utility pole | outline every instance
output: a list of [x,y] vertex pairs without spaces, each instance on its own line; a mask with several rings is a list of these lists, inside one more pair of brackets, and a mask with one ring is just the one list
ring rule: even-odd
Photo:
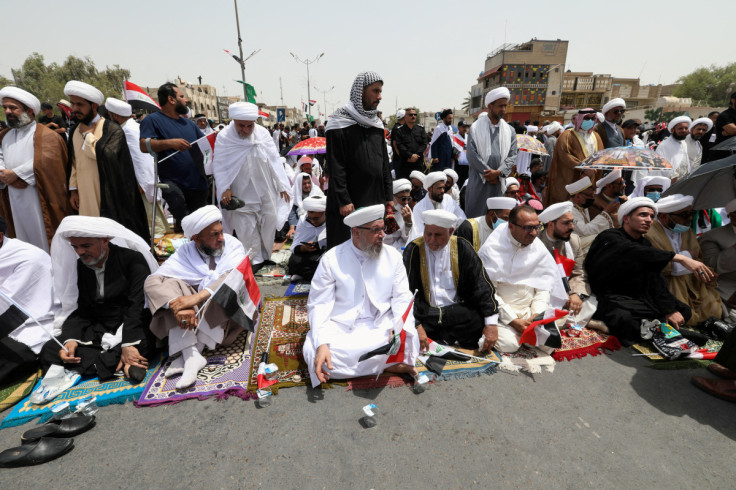
[[301,59],[293,53],[290,52],[290,55],[298,62],[305,64],[307,69],[307,73],[308,103],[308,111],[309,119],[312,120],[311,111],[311,99],[310,82],[309,65],[317,62],[320,58],[324,56],[324,52],[318,56],[311,60],[308,59],[304,60]]
[[241,75],[243,82],[244,100],[247,101],[248,100],[247,93],[247,89],[245,73],[245,65],[243,57],[242,40],[240,32],[239,20],[238,11],[237,0],[234,0],[235,11],[237,32],[238,38],[238,43],[239,51],[241,62]]
[[280,88],[281,104],[283,107],[284,105],[283,94],[283,90],[282,81],[281,77],[279,77]]
[[333,86],[326,90],[322,90],[318,89],[316,86],[314,87],[319,93],[320,91],[323,95],[324,108],[325,112],[325,117],[327,117],[327,110],[326,97],[326,93],[328,93],[332,91],[335,87]]

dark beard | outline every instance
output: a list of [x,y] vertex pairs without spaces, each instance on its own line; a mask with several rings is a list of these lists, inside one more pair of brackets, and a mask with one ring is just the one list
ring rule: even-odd
[[85,125],[89,125],[94,118],[96,116],[91,112],[85,116],[78,118],[79,122]]
[[435,194],[430,193],[430,199],[438,203],[440,203],[443,201],[444,197],[444,193],[440,194],[438,198],[434,195]]
[[679,137],[676,133],[672,133],[673,138],[679,141],[683,141],[687,136],[687,134],[681,137]]
[[9,116],[6,117],[6,121],[9,127],[15,129],[23,127],[29,124],[33,120],[25,113],[23,113],[19,116],[21,117]]
[[175,112],[178,114],[182,115],[186,115],[189,109],[186,105],[178,101],[175,107]]

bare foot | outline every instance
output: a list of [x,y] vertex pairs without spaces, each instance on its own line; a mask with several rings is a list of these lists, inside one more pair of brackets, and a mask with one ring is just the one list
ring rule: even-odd
[[400,374],[407,373],[414,377],[418,375],[418,372],[414,366],[411,366],[405,363],[399,363],[394,365],[390,366],[385,369],[385,372],[394,373]]

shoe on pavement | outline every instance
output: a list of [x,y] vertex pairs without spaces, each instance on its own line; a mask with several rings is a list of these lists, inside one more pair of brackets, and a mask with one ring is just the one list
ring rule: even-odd
[[691,379],[693,384],[700,389],[712,395],[727,401],[736,402],[736,381],[732,380],[720,380],[696,376],[695,376]]

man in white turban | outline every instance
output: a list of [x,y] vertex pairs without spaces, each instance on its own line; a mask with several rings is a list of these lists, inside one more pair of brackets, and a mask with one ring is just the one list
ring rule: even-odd
[[617,211],[620,204],[626,200],[625,193],[625,183],[620,169],[616,169],[609,172],[604,176],[596,181],[596,196],[594,202],[588,209],[590,219],[594,219],[605,211],[610,216],[614,223],[614,228],[619,226]]
[[216,186],[223,204],[227,205],[234,196],[244,203],[242,207],[229,211],[223,210],[225,232],[233,231],[248,251],[255,272],[265,265],[274,264],[270,261],[276,230],[280,229],[287,220],[292,197],[289,183],[277,150],[267,130],[254,122],[258,117],[258,108],[254,103],[238,102],[229,106],[229,113],[232,120],[228,127],[218,134],[217,145],[213,166]]
[[182,374],[176,384],[176,388],[184,388],[194,384],[198,372],[207,364],[201,353],[205,346],[212,349],[221,344],[229,345],[243,328],[228,317],[218,303],[210,301],[203,312],[199,311],[231,270],[237,267],[245,258],[245,252],[241,243],[231,235],[223,233],[222,216],[219,209],[211,204],[200,208],[183,219],[182,224],[185,234],[191,240],[181,247],[153,274],[145,280],[145,295],[152,314],[151,331],[160,339],[168,337],[170,357],[180,353],[165,372],[166,377]]
[[561,135],[564,130],[562,125],[558,121],[554,121],[548,125],[545,130],[546,135],[546,139],[544,145],[550,159],[553,157],[555,145],[557,141],[557,138]]
[[701,143],[703,136],[711,130],[713,126],[713,121],[707,117],[703,117],[695,120],[690,124],[689,133],[685,139],[686,146],[691,169],[690,171],[694,171],[701,165],[703,154],[703,147]]
[[[693,215],[693,197],[680,194],[674,194],[661,199],[657,203],[658,215],[645,235],[654,248],[687,256],[696,260],[703,261],[703,255],[694,231],[691,227]],[[669,291],[680,301],[688,305],[692,311],[692,315],[685,325],[694,326],[712,317],[718,319],[722,318],[722,305],[720,297],[715,287],[715,281],[705,281],[702,274],[695,274],[676,263],[670,263],[661,270],[667,282]]]
[[387,215],[385,219],[386,225],[384,243],[393,247],[401,253],[408,240],[413,224],[413,213],[409,204],[411,199],[410,192],[413,184],[407,179],[397,179],[393,183],[394,202],[391,211],[387,210]]
[[104,96],[97,88],[83,82],[72,80],[64,88],[64,94],[69,97],[74,115],[79,122],[70,132],[70,156],[71,170],[69,185],[71,206],[83,216],[110,218],[136,233],[147,241],[150,237],[150,228],[147,223],[145,208],[138,189],[134,166],[128,146],[125,133],[120,126],[98,114],[98,108],[103,104]]
[[326,246],[326,226],[325,221],[326,199],[324,195],[321,194],[304,198],[302,206],[305,213],[299,218],[294,235],[291,248],[292,254],[289,259],[288,270],[292,277],[292,283],[301,280],[311,280]]
[[143,287],[146,278],[158,268],[148,244],[130,230],[107,218],[80,216],[69,216],[62,221],[52,242],[51,255],[53,265],[55,289],[60,298],[61,310],[56,317],[56,324],[60,325],[61,333],[57,338],[67,350],[62,349],[52,340],[46,342],[41,353],[42,364],[52,373],[65,374],[62,368],[84,375],[96,375],[103,381],[114,377],[116,372],[121,370],[134,384],[144,380],[148,363],[155,352],[155,342],[148,327],[152,316],[145,306]]
[[[110,119],[120,125],[124,132],[132,160],[136,177],[141,194],[141,199],[145,207],[147,218],[147,223],[151,222],[154,205],[153,201],[154,191],[154,158],[149,154],[140,151],[140,125],[132,116],[132,107],[126,102],[109,96],[105,103]],[[157,211],[155,226],[155,235],[161,236],[169,232],[169,227],[160,203],[161,196],[159,192],[156,205]]]
[[578,235],[582,240],[583,249],[587,249],[594,239],[597,234],[604,230],[611,228],[615,228],[617,223],[611,214],[621,205],[618,203],[613,203],[609,205],[592,220],[589,213],[589,208],[595,201],[595,187],[592,183],[589,177],[586,176],[564,187],[570,196],[570,201],[573,205],[572,213],[574,222],[574,233]]
[[688,116],[680,116],[671,120],[668,124],[668,130],[672,134],[658,145],[656,153],[661,155],[671,164],[672,170],[650,171],[647,175],[662,175],[670,177],[674,181],[690,173],[693,169],[688,153],[686,141],[692,121]]
[[465,198],[465,209],[470,216],[479,216],[486,213],[486,200],[490,197],[497,197],[503,195],[503,186],[505,178],[509,176],[516,160],[518,150],[516,134],[512,127],[508,125],[504,119],[511,97],[508,88],[501,87],[489,91],[485,97],[485,104],[488,110],[480,115],[477,121],[472,124],[468,133],[466,148],[469,167],[468,185]]
[[0,213],[7,221],[7,236],[30,243],[48,252],[51,240],[61,220],[72,212],[67,195],[66,185],[67,147],[61,136],[45,126],[34,121],[41,107],[38,99],[27,91],[9,85],[0,90],[0,98],[9,128],[0,132]]
[[460,191],[457,183],[459,178],[459,177],[456,171],[450,168],[446,168],[442,170],[445,174],[447,178],[445,184],[445,193],[451,196],[455,200],[458,205],[460,204]]
[[456,220],[455,215],[447,211],[439,209],[423,211],[423,219],[425,223],[424,234],[407,245],[403,255],[410,290],[417,291],[414,306],[414,316],[421,349],[425,351],[429,348],[429,339],[448,345],[459,344],[462,348],[477,349],[480,341],[483,336],[482,352],[493,348],[498,337],[498,306],[495,296],[495,290],[484,270],[483,264],[470,243],[453,235]]
[[[412,299],[401,255],[392,247],[383,245],[385,204],[379,204],[355,210],[345,218],[345,224],[351,228],[352,238],[325,253],[312,280],[308,303],[309,323],[311,327],[304,344],[303,355],[308,367],[313,388],[329,380],[379,374],[384,371],[418,376],[414,364],[419,352],[419,342],[411,310],[407,311]],[[386,345],[397,336],[403,344],[403,355],[378,354],[361,361],[361,356]],[[407,312],[406,323],[401,317]]]
[[598,124],[595,129],[602,141],[605,148],[621,147],[625,146],[625,142],[622,130],[620,126],[623,116],[626,110],[626,104],[623,98],[614,98],[604,105],[601,111],[605,120]]
[[488,210],[485,215],[473,218],[469,218],[462,222],[456,229],[455,234],[471,243],[474,250],[478,252],[490,234],[503,224],[508,222],[509,215],[512,209],[519,204],[515,198],[507,197],[493,197],[486,200]]
[[424,223],[422,217],[423,211],[434,209],[443,209],[454,214],[457,219],[455,227],[459,226],[467,217],[456,201],[451,197],[445,193],[445,184],[447,177],[444,172],[438,171],[426,175],[424,178],[424,187],[427,191],[426,195],[413,209],[413,224],[408,241],[412,241],[424,234]]

